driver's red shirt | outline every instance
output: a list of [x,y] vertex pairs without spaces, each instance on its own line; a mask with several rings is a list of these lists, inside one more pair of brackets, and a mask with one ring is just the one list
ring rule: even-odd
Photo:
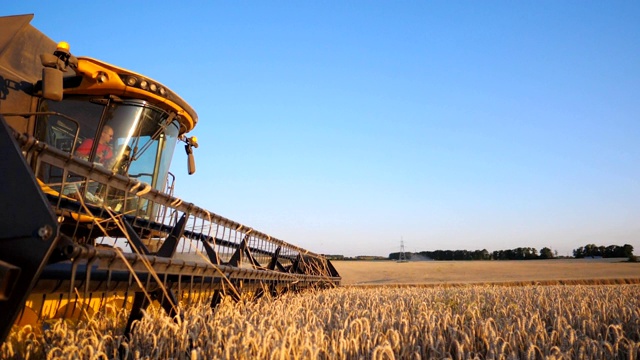
[[[103,163],[109,160],[113,157],[113,153],[111,147],[105,144],[99,144],[97,148],[95,161]],[[85,139],[81,144],[76,150],[76,154],[82,156],[88,156],[93,145],[93,139]]]

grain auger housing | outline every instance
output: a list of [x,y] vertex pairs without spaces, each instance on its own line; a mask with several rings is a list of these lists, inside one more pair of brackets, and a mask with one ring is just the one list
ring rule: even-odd
[[156,301],[170,313],[180,301],[209,301],[213,307],[223,294],[237,295],[245,291],[256,295],[339,284],[339,274],[326,258],[216,214],[173,196],[175,177],[168,170],[177,142],[185,143],[190,173],[194,173],[193,148],[197,147],[196,138],[186,136],[198,123],[196,112],[181,98],[164,85],[145,76],[90,58],[73,56],[67,44],[54,42],[30,25],[32,15],[0,17],[0,131],[1,170],[0,183],[0,341],[4,340],[13,323],[64,317],[86,316],[106,308],[125,308],[130,311],[129,326],[150,302]]

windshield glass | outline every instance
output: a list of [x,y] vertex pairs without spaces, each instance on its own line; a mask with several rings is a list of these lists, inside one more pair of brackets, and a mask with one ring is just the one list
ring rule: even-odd
[[121,105],[113,108],[113,119],[110,123],[117,123],[118,119],[126,119],[130,124],[120,128],[125,131],[114,139],[115,156],[118,161],[111,164],[113,170],[126,171],[132,177],[148,183],[158,190],[164,190],[165,183],[167,174],[179,132],[179,126],[176,120],[170,121],[167,113],[151,107],[143,106]]
[[[179,133],[179,122],[165,111],[140,100],[119,100],[85,97],[73,98],[69,97],[60,102],[44,101],[40,107],[40,111],[51,111],[63,114],[74,120],[55,115],[40,115],[36,123],[36,132],[38,139],[58,148],[111,170],[119,174],[128,176],[149,184],[154,188],[161,191],[165,190],[167,175]],[[52,174],[62,174],[61,170],[39,175],[47,184],[59,181]]]

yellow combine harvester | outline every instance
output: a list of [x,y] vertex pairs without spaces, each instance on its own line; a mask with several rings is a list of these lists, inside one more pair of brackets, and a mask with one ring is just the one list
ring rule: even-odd
[[249,291],[257,294],[339,284],[341,278],[326,258],[230,220],[173,196],[175,177],[168,170],[177,142],[184,143],[191,175],[196,171],[192,150],[198,146],[195,137],[185,136],[198,124],[197,114],[185,101],[163,84],[139,74],[90,58],[72,56],[68,44],[54,42],[29,24],[33,15],[0,17],[0,145],[2,153],[0,188],[0,341],[4,340],[14,322],[78,316],[100,310],[126,308],[130,310],[129,327],[151,301],[156,301],[170,313],[180,301],[207,300],[215,306],[223,293]]

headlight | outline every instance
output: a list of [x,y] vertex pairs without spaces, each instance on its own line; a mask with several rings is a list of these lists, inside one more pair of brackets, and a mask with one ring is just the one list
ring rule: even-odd
[[136,77],[132,76],[128,76],[126,79],[126,85],[130,86],[134,86],[135,85],[137,81]]

